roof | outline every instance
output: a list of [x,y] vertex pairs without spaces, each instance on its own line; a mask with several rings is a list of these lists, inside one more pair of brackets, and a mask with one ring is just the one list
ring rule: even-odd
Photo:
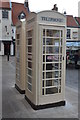
[[75,18],[79,25],[80,25],[80,17],[75,17]]
[[67,26],[70,27],[78,27],[78,25],[75,19],[72,15],[68,15],[66,16],[67,18]]
[[4,1],[6,0],[1,1],[3,0],[0,0],[0,8],[6,9],[10,9],[10,4],[8,0]]
[[28,9],[24,7],[24,4],[22,3],[18,3],[12,2],[12,17],[13,25],[16,25],[19,20],[18,17],[21,12],[24,12],[27,17],[28,15]]

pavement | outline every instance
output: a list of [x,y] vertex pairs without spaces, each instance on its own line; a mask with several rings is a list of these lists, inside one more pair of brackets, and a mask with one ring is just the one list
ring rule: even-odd
[[[24,95],[22,95],[16,90],[14,86],[15,84],[15,59],[14,57],[10,57],[10,61],[7,61],[7,59],[5,55],[3,58],[2,56],[2,117],[5,118],[78,118],[78,70],[72,69],[74,70],[68,69],[67,68],[66,75],[66,84],[65,91],[66,95],[65,93],[66,104],[65,106],[50,108],[36,111],[32,109],[30,105],[28,103],[24,98]],[[0,68],[0,72],[1,74],[1,70]]]

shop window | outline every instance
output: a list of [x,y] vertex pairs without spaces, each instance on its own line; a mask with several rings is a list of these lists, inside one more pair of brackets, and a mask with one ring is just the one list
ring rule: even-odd
[[3,12],[2,10],[2,18],[7,18],[8,20],[8,11],[4,10]]
[[71,30],[69,29],[67,29],[67,39],[71,39]]

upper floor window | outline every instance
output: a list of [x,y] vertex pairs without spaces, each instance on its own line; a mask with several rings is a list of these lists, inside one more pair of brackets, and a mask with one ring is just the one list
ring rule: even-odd
[[8,20],[8,11],[4,10],[3,12],[2,10],[2,18],[7,18]]
[[71,30],[69,29],[67,29],[67,39],[70,39],[71,37]]
[[72,33],[73,37],[73,39],[77,39],[78,37],[78,32],[76,31]]

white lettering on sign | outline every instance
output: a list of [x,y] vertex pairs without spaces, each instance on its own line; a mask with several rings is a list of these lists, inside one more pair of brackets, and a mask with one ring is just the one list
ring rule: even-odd
[[63,22],[63,19],[59,18],[55,18],[47,17],[41,17],[42,21],[46,21],[55,22]]

